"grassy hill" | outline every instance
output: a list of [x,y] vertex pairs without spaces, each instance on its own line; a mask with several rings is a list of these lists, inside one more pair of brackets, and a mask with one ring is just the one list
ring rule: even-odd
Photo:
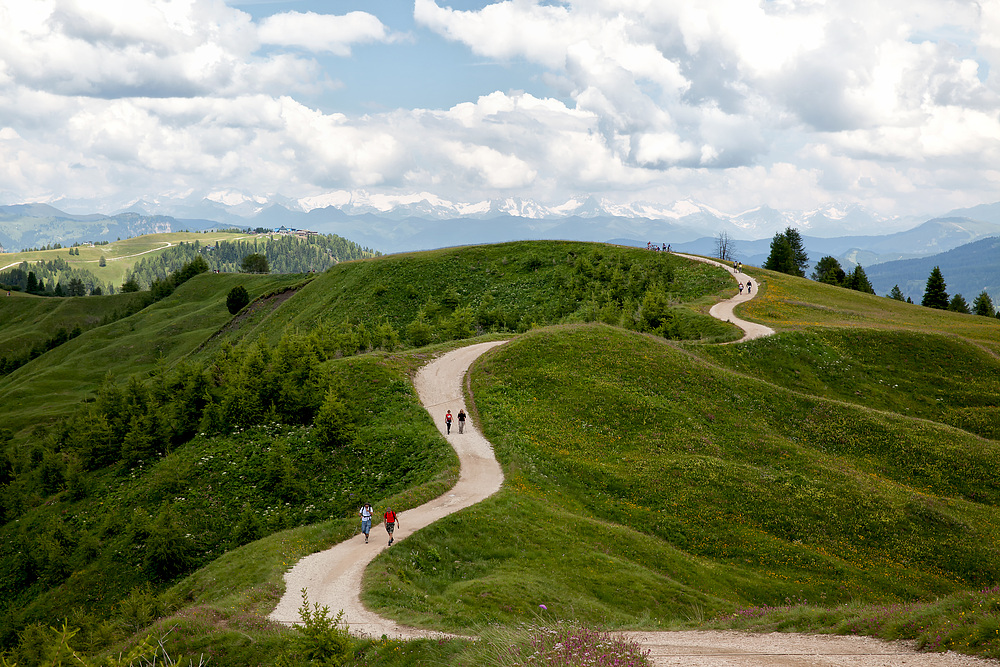
[[[11,420],[2,498],[6,523],[0,530],[0,642],[32,665],[25,638],[44,644],[52,617],[69,616],[82,650],[114,648],[134,634],[167,632],[172,653],[210,652],[217,665],[268,664],[296,638],[263,620],[280,594],[282,572],[298,558],[355,531],[354,508],[363,499],[406,509],[446,488],[455,474],[453,457],[416,400],[408,378],[430,355],[476,337],[516,336],[476,364],[470,380],[479,419],[508,477],[499,495],[420,532],[377,558],[366,574],[364,598],[383,614],[428,627],[466,631],[533,620],[541,603],[552,617],[612,627],[659,628],[739,616],[749,609],[923,602],[992,587],[1000,577],[996,415],[1000,401],[1000,322],[926,309],[753,269],[763,293],[739,314],[777,328],[778,336],[740,345],[714,346],[739,334],[703,314],[718,298],[734,292],[724,271],[660,253],[580,243],[517,243],[402,255],[341,264],[288,293],[295,278],[267,277],[246,285],[254,294],[283,293],[231,320],[223,302],[237,276],[198,275],[158,304],[125,320],[87,332],[0,380],[0,407]],[[363,664],[476,663],[474,647],[382,644],[359,644]],[[322,412],[347,425],[333,440]],[[989,653],[996,639],[967,650]]]
[[[145,257],[177,244],[200,242],[203,246],[225,240],[230,241],[246,238],[245,234],[230,232],[172,232],[174,233],[146,234],[110,242],[105,245],[83,245],[72,249],[79,250],[80,255],[69,255],[69,248],[52,249],[0,254],[0,271],[18,266],[22,262],[52,261],[57,258],[64,260],[73,267],[86,269],[95,275],[102,282],[120,286],[124,281],[126,272]],[[105,258],[106,267],[99,266],[101,257]]]

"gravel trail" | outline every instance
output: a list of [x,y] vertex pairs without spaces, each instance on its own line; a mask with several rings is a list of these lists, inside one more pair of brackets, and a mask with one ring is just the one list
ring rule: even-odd
[[[730,631],[685,631],[677,632],[623,632],[649,650],[654,667],[920,667],[980,667],[999,663],[953,653],[919,653],[907,642],[887,642],[865,637],[776,633],[759,634]],[[480,355],[505,341],[468,346],[442,355],[419,371],[414,382],[420,399],[442,434],[456,448],[461,464],[460,479],[454,488],[439,498],[400,514],[395,536],[397,543],[421,528],[453,512],[472,505],[496,493],[504,480],[491,446],[470,418],[466,423],[465,434],[457,434],[457,422],[446,436],[443,418],[446,409],[455,414],[464,406],[463,383],[469,366]],[[361,578],[366,566],[388,545],[382,526],[373,526],[370,542],[366,544],[360,534],[325,551],[305,557],[285,575],[286,592],[269,618],[287,624],[297,623],[302,589],[307,588],[310,602],[328,606],[334,612],[343,608],[346,621],[354,634],[405,639],[450,636],[443,633],[404,626],[368,611],[360,602]],[[728,320],[745,330],[745,340],[775,333],[767,327],[733,317],[733,306],[756,296],[756,289],[750,294],[738,295],[712,308],[711,315]],[[721,265],[745,284],[747,276],[712,260],[684,255],[696,260]]]

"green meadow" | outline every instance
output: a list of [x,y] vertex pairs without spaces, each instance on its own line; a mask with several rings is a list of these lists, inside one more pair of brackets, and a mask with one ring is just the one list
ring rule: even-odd
[[[454,456],[417,400],[409,379],[428,358],[472,341],[508,338],[474,365],[468,385],[474,418],[493,443],[507,480],[498,495],[420,531],[378,556],[364,575],[363,600],[382,615],[422,627],[487,637],[487,642],[351,640],[345,665],[502,664],[497,647],[532,643],[531,629],[561,623],[601,629],[735,628],[864,634],[917,640],[925,649],[999,655],[1000,503],[998,417],[1000,406],[1000,321],[936,311],[750,268],[762,294],[738,314],[776,328],[774,337],[733,345],[740,332],[707,317],[710,305],[736,291],[725,271],[664,254],[597,244],[536,242],[450,249],[342,263],[318,276],[196,275],[168,297],[127,318],[92,328],[0,379],[6,437],[0,558],[0,646],[17,665],[49,664],[60,641],[94,657],[133,648],[145,637],[162,637],[172,656],[205,656],[217,665],[307,664],[309,636],[265,620],[283,590],[282,574],[299,558],[357,533],[356,506],[364,500],[405,511],[447,489],[456,476]],[[238,283],[261,299],[235,318],[226,311],[225,294]],[[51,627],[60,618],[79,632],[64,642]],[[37,316],[25,310],[16,322],[21,337]],[[334,435],[319,415],[337,415]],[[72,317],[52,312],[49,328]]]
[[[48,262],[58,259],[66,261],[71,267],[85,269],[91,272],[103,283],[120,285],[124,282],[127,271],[142,259],[174,245],[198,242],[202,245],[210,245],[222,241],[230,241],[247,238],[246,234],[231,232],[176,232],[145,235],[118,240],[102,245],[82,245],[73,249],[79,251],[79,255],[69,255],[69,248],[38,250],[0,254],[0,268],[15,267],[25,261],[30,264],[41,261]],[[106,266],[100,266],[102,256]]]

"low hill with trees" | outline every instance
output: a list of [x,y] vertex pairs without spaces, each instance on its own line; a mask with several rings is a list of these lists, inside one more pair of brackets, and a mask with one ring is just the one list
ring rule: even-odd
[[[409,537],[377,557],[365,576],[364,598],[377,611],[407,623],[451,631],[517,626],[540,610],[567,621],[640,630],[754,616],[785,605],[826,610],[832,627],[844,602],[901,608],[943,596],[987,596],[1000,573],[997,482],[1000,322],[912,305],[774,272],[749,268],[761,293],[738,313],[776,328],[776,337],[724,347],[740,333],[704,314],[714,302],[737,291],[727,271],[672,255],[596,244],[540,242],[450,249],[337,264],[321,274],[302,276],[196,273],[163,298],[128,317],[91,329],[0,378],[3,454],[0,470],[0,644],[19,665],[47,664],[43,649],[63,642],[49,627],[59,617],[79,631],[67,642],[89,655],[130,649],[148,635],[163,638],[172,655],[208,654],[217,665],[306,664],[303,635],[265,621],[282,591],[282,573],[300,557],[355,534],[360,502],[406,510],[445,491],[456,477],[455,457],[416,398],[409,377],[432,355],[474,339],[511,339],[470,372],[475,418],[495,446],[508,481],[491,499]],[[404,654],[416,664],[467,664],[478,647],[457,639],[449,642],[352,644],[356,662],[391,666]],[[252,302],[232,316],[226,298],[242,285]],[[965,651],[1000,651],[996,639],[984,635]],[[935,619],[922,619],[910,631],[931,633]]]

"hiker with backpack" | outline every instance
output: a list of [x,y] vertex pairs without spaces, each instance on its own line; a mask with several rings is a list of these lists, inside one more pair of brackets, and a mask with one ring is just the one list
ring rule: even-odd
[[390,508],[387,509],[384,515],[385,528],[389,537],[388,545],[392,545],[394,541],[393,532],[394,534],[394,529],[398,523],[398,515]]

